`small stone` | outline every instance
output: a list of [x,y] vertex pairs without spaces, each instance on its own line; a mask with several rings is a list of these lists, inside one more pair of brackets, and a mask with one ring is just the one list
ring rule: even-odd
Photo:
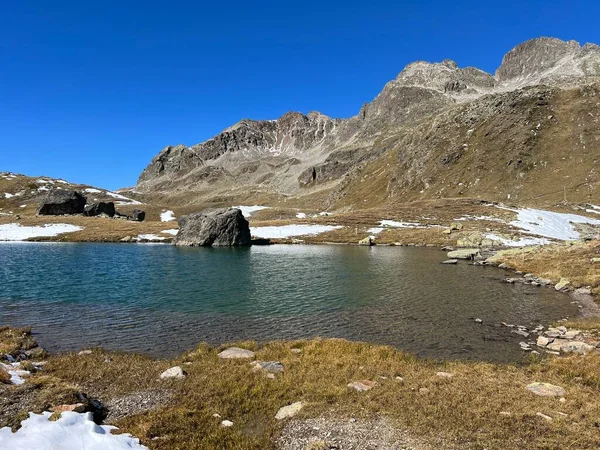
[[565,389],[559,386],[553,385],[549,383],[539,382],[535,382],[526,386],[526,389],[535,394],[540,396],[549,397],[563,397],[566,393]]
[[298,354],[302,353],[302,349],[296,348],[292,348],[290,351],[293,353]]
[[269,373],[265,376],[270,379],[274,379],[276,378],[275,375],[276,374],[270,373]]
[[529,333],[520,329],[514,330],[514,329],[510,332],[519,335],[526,338],[529,337]]
[[83,350],[79,352],[78,353],[79,356],[88,355],[92,354],[92,350],[88,350],[90,349],[86,350]]
[[446,264],[453,265],[458,263],[458,259],[449,259],[444,261],[443,260],[442,264]]
[[476,318],[475,321],[477,323],[483,323],[483,320],[479,318]]
[[396,375],[395,380],[399,382],[404,382],[404,378],[399,376],[397,376]]
[[537,339],[536,344],[538,347],[542,347],[543,348],[553,341],[553,339],[543,336],[539,336]]
[[221,426],[224,427],[232,427],[234,425],[232,421],[226,420],[224,420],[221,422]]
[[561,279],[555,286],[555,290],[560,291],[566,290],[570,285],[571,284],[570,280],[565,278],[561,278]]
[[420,394],[424,395],[429,394],[430,390],[427,388],[420,388],[419,391]]
[[560,353],[555,351],[547,350],[546,353],[557,356],[561,354]]
[[551,417],[540,412],[538,412],[537,411],[536,416],[540,417],[545,420],[549,422],[551,422],[553,421],[552,417]]
[[508,417],[512,415],[510,412],[502,411],[498,414],[502,416]]
[[160,379],[170,379],[172,378],[177,379],[181,379],[185,378],[186,374],[185,373],[180,366],[175,366],[166,370],[160,375]]
[[261,368],[261,369],[271,373],[279,373],[284,372],[284,367],[282,363],[278,361],[257,361],[255,364]]
[[503,269],[510,269],[510,268],[506,263],[502,263],[498,265],[498,268]]
[[211,416],[214,418],[221,418],[221,415],[217,413],[215,413]]
[[374,243],[373,239],[369,236],[363,239],[359,240],[358,245],[361,246],[370,246],[374,245]]
[[369,380],[361,380],[363,381],[358,381],[350,383],[347,385],[348,387],[357,390],[355,391],[362,392],[367,391],[371,389],[377,385],[377,383],[373,381]]
[[58,405],[50,408],[50,411],[53,412],[59,413],[66,412],[70,412],[83,413],[87,410],[86,409],[85,405],[82,403],[78,403],[74,404],[70,404]]
[[276,420],[281,420],[295,416],[303,407],[302,402],[296,402],[289,405],[281,407],[277,412],[275,416]]
[[243,359],[254,358],[255,353],[249,350],[243,349],[236,347],[230,347],[223,351],[218,354],[218,357],[222,359]]
[[453,377],[453,374],[448,372],[437,372],[436,375],[437,376],[441,378],[444,378],[449,379]]
[[562,397],[559,399],[560,404],[561,403],[565,403],[566,402],[566,398]]
[[572,340],[578,338],[581,334],[582,332],[579,330],[570,330],[566,332],[565,331],[564,337],[565,339]]

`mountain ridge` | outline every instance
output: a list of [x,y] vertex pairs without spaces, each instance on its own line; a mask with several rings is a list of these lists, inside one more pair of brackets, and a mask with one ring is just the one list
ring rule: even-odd
[[[494,75],[473,67],[460,68],[454,61],[447,59],[439,63],[419,61],[408,64],[395,79],[389,81],[372,101],[364,104],[356,115],[346,119],[332,118],[314,111],[305,115],[297,112],[289,112],[274,120],[259,120],[243,119],[210,139],[192,146],[167,146],[157,155],[140,175],[136,189],[145,194],[159,193],[168,197],[187,196],[188,202],[212,196],[222,197],[225,192],[237,189],[261,191],[287,197],[311,194],[319,190],[337,190],[358,167],[374,160],[393,149],[398,152],[404,140],[419,141],[419,136],[413,134],[424,121],[432,122],[452,111],[462,114],[462,105],[487,105],[478,114],[485,114],[484,109],[495,102],[488,97],[504,98],[507,93],[527,90],[537,86],[556,93],[598,81],[600,74],[600,47],[594,44],[581,45],[574,41],[563,41],[553,38],[536,38],[518,45],[506,54]],[[407,160],[411,157],[403,150],[400,159]],[[419,161],[413,161],[412,167],[419,166]],[[390,193],[398,187],[390,186]]]

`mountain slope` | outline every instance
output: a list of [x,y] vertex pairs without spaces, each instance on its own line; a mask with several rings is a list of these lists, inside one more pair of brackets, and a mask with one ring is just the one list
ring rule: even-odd
[[165,147],[140,175],[136,189],[143,195],[189,204],[207,200],[226,201],[249,195],[265,198],[318,198],[327,207],[361,208],[365,205],[410,199],[467,196],[501,200],[509,198],[522,201],[540,197],[555,200],[555,192],[562,198],[566,189],[580,201],[592,192],[598,181],[596,154],[600,154],[600,140],[597,129],[600,64],[600,47],[593,44],[580,45],[551,38],[539,38],[520,44],[506,55],[494,76],[476,68],[460,68],[450,59],[439,63],[416,62],[408,65],[373,101],[364,105],[356,116],[348,119],[332,119],[315,111],[307,115],[291,112],[273,121],[243,120],[205,142],[189,147],[182,145]]

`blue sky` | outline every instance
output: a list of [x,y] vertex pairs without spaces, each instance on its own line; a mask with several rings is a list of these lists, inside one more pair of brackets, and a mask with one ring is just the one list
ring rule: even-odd
[[600,44],[600,4],[596,1],[428,1],[262,1],[226,2],[180,1],[32,1],[0,3],[0,169],[34,175],[46,175],[114,189],[135,184],[138,174],[161,148],[170,144],[194,144],[211,137],[242,118],[273,119],[292,109],[306,113],[314,109],[334,117],[351,117],[407,64],[415,60],[440,61],[449,57],[462,66],[476,66],[493,73],[505,52],[524,40],[544,35]]

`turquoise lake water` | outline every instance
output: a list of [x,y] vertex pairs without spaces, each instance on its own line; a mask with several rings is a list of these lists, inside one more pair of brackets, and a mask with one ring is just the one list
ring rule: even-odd
[[[32,326],[39,342],[50,351],[64,351],[99,346],[112,349],[139,351],[157,356],[174,356],[204,341],[213,344],[235,341],[335,337],[393,345],[418,355],[435,358],[461,358],[508,361],[523,357],[517,342],[524,340],[497,324],[503,322],[523,325],[542,324],[578,313],[568,296],[550,289],[500,282],[510,273],[496,268],[476,267],[463,263],[456,266],[440,264],[446,254],[430,248],[278,245],[247,248],[182,248],[165,245],[124,244],[4,243],[0,247],[0,324]],[[485,323],[476,324],[473,318],[481,318]]]

